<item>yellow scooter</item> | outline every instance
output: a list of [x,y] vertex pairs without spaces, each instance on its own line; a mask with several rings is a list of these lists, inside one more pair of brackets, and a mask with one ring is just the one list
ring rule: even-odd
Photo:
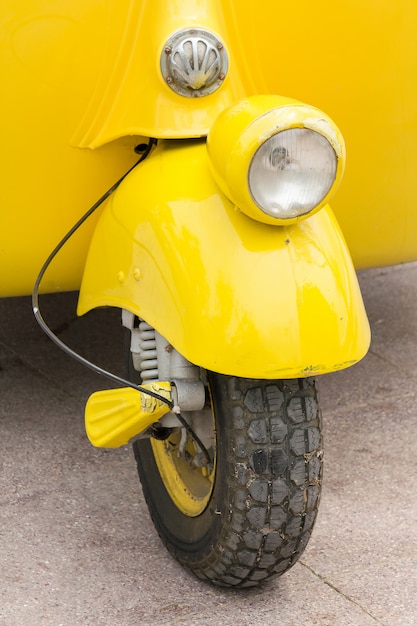
[[[251,18],[260,19],[251,0],[175,0],[88,2],[82,4],[37,1],[15,4],[8,0],[3,9],[4,65],[11,87],[5,143],[18,155],[27,143],[37,158],[25,167],[26,185],[12,186],[12,198],[21,208],[19,217],[11,210],[4,224],[2,296],[28,293],[34,282],[33,308],[38,321],[55,342],[78,358],[49,330],[40,313],[39,292],[79,289],[78,314],[103,306],[119,307],[129,338],[129,374],[125,380],[85,362],[122,386],[96,392],[88,401],[85,414],[87,435],[94,446],[116,447],[132,441],[143,489],[157,532],[176,559],[201,578],[223,586],[248,587],[288,570],[302,554],[315,522],[321,490],[323,448],[315,376],[345,368],[363,358],[369,346],[369,328],[349,251],[329,203],[342,178],[345,165],[345,145],[337,125],[321,109],[275,93],[275,83],[270,74],[308,51],[287,49],[278,36],[272,41],[266,29],[253,35]],[[264,11],[279,31],[286,9],[268,1]],[[9,180],[20,181],[23,173],[12,168]],[[257,86],[269,76],[274,88]],[[78,207],[94,204],[84,216]],[[244,37],[260,46],[248,49]],[[25,96],[36,93],[30,107]]]

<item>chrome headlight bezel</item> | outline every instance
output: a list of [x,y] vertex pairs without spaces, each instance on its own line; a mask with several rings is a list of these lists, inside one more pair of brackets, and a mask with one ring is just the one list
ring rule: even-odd
[[[278,96],[254,96],[232,106],[221,114],[210,131],[207,144],[212,172],[221,189],[239,210],[258,221],[271,224],[290,224],[310,216],[326,204],[337,188],[343,175],[345,160],[345,150],[342,135],[334,123],[321,110]],[[268,153],[268,146],[278,139],[278,145],[285,137],[286,131],[293,131],[293,137],[311,140],[321,154],[322,161],[329,169],[327,178],[320,184],[322,171],[314,165],[315,154],[310,145],[306,152],[301,149],[298,166],[301,166],[301,176],[293,176],[290,171],[296,159],[289,154],[288,170],[283,169],[285,176],[280,175],[280,168],[272,168],[271,189],[279,195],[282,190],[279,185],[290,181],[292,185],[305,185],[304,196],[306,200],[298,207],[280,207],[278,200],[272,208],[263,202],[262,194],[251,186],[251,175],[263,151]],[[310,184],[311,188],[310,198],[307,193]],[[293,199],[297,205],[297,192]],[[274,191],[274,184],[279,186]]]

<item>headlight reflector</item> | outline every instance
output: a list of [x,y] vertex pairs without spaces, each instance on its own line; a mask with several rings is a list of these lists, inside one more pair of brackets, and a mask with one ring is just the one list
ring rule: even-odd
[[294,218],[308,213],[322,201],[332,187],[336,176],[337,158],[334,149],[326,138],[317,132],[306,128],[292,128],[278,133],[263,143],[253,156],[249,169],[248,179],[251,196],[258,207],[269,215],[281,218]]

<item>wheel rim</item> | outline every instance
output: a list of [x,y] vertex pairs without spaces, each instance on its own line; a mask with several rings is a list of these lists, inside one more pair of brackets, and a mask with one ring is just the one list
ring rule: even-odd
[[173,433],[168,439],[161,441],[151,438],[151,443],[155,460],[162,480],[166,490],[177,508],[186,516],[195,517],[201,514],[205,509],[209,501],[213,489],[216,463],[215,443],[209,456],[214,459],[212,464],[199,466],[195,464],[196,455],[200,452],[194,441],[188,433],[185,443],[181,442],[182,430]]

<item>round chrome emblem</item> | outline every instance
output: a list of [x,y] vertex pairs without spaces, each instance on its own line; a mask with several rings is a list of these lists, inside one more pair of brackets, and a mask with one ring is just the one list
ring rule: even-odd
[[167,42],[161,56],[161,71],[164,78],[169,87],[178,94],[187,97],[201,97],[212,93],[220,87],[224,80],[228,69],[228,60],[226,51],[222,42],[210,32],[202,29],[180,30],[173,34]]

